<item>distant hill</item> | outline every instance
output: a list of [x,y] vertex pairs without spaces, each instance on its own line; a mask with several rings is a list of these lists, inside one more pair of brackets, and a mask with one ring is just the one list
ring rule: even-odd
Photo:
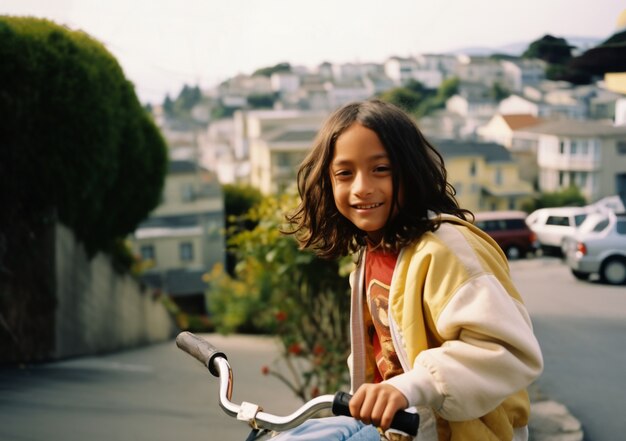
[[[469,47],[465,47],[446,52],[452,54],[463,54],[480,56],[478,55],[486,56],[497,53],[518,56],[522,54],[528,47],[533,40],[525,42],[517,42],[497,47],[485,47],[479,46]],[[564,37],[568,43],[576,48],[574,54],[575,55],[599,44],[604,40],[604,38],[592,37],[568,36],[564,36]]]

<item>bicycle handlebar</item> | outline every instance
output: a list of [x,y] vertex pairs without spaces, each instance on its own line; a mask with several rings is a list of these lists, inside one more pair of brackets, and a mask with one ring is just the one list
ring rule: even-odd
[[[253,427],[279,431],[284,431],[298,426],[322,409],[330,408],[335,415],[351,416],[348,405],[351,395],[344,392],[338,392],[334,395],[323,395],[310,400],[290,415],[282,417],[263,412],[259,406],[249,403],[236,404],[231,401],[232,395],[233,375],[225,354],[217,349],[207,341],[189,332],[180,332],[176,339],[177,346],[201,362],[212,374],[220,379],[219,397],[221,407],[228,415],[247,422]],[[419,414],[404,411],[400,411],[394,416],[391,427],[406,433],[412,436],[416,436],[419,423]]]
[[208,368],[212,375],[218,377],[219,373],[214,363],[215,358],[220,357],[227,359],[226,355],[220,351],[207,341],[189,332],[180,332],[176,338],[176,343],[178,347],[194,357],[206,367]]

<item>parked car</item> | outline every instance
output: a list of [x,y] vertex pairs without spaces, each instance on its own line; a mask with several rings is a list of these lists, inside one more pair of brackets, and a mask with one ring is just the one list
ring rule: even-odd
[[575,233],[577,228],[581,225],[591,211],[589,207],[559,207],[557,208],[542,208],[534,211],[526,217],[526,222],[530,229],[536,234],[537,240],[544,254],[549,255],[562,255],[564,237]]
[[480,212],[475,214],[475,224],[493,238],[502,249],[508,258],[512,260],[524,257],[529,253],[533,253],[536,249],[536,235],[530,230],[525,221],[527,214],[522,211],[489,211],[487,212]]
[[580,280],[588,280],[592,274],[599,274],[601,281],[615,285],[626,284],[626,213],[617,214],[612,212],[604,213],[591,213],[575,235],[564,237],[564,253],[565,261],[574,276]]

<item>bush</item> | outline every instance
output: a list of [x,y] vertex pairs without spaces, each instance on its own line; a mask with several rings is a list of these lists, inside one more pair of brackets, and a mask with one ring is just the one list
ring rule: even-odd
[[[98,42],[82,32],[72,31],[43,19],[2,16],[0,20],[0,73],[0,177],[2,181],[0,226],[6,237],[12,236],[6,230],[14,223],[44,223],[57,218],[72,229],[91,255],[100,250],[109,251],[114,250],[116,240],[133,231],[137,225],[159,202],[167,165],[166,145],[158,130],[137,99],[133,87],[112,55]],[[19,244],[19,238],[12,237],[14,246]]]
[[[277,335],[282,343],[283,351],[275,367],[265,367],[264,372],[275,375],[287,384],[300,399],[307,400],[318,394],[335,392],[347,383],[346,359],[349,352],[349,291],[345,268],[337,261],[320,260],[311,251],[300,251],[294,238],[280,233],[284,213],[295,203],[293,198],[284,195],[281,199],[267,198],[247,216],[258,224],[253,230],[242,230],[230,239],[229,244],[239,258],[234,277],[230,277],[219,265],[209,276],[208,305],[213,324],[219,332],[260,332]],[[287,366],[290,376],[281,375],[280,365]]]

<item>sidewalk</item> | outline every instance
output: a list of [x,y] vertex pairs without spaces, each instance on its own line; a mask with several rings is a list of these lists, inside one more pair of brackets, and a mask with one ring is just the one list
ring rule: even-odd
[[534,385],[529,388],[529,393],[531,400],[531,417],[529,426],[530,436],[530,441],[583,441],[584,435],[581,424],[568,410],[565,405],[545,397]]

